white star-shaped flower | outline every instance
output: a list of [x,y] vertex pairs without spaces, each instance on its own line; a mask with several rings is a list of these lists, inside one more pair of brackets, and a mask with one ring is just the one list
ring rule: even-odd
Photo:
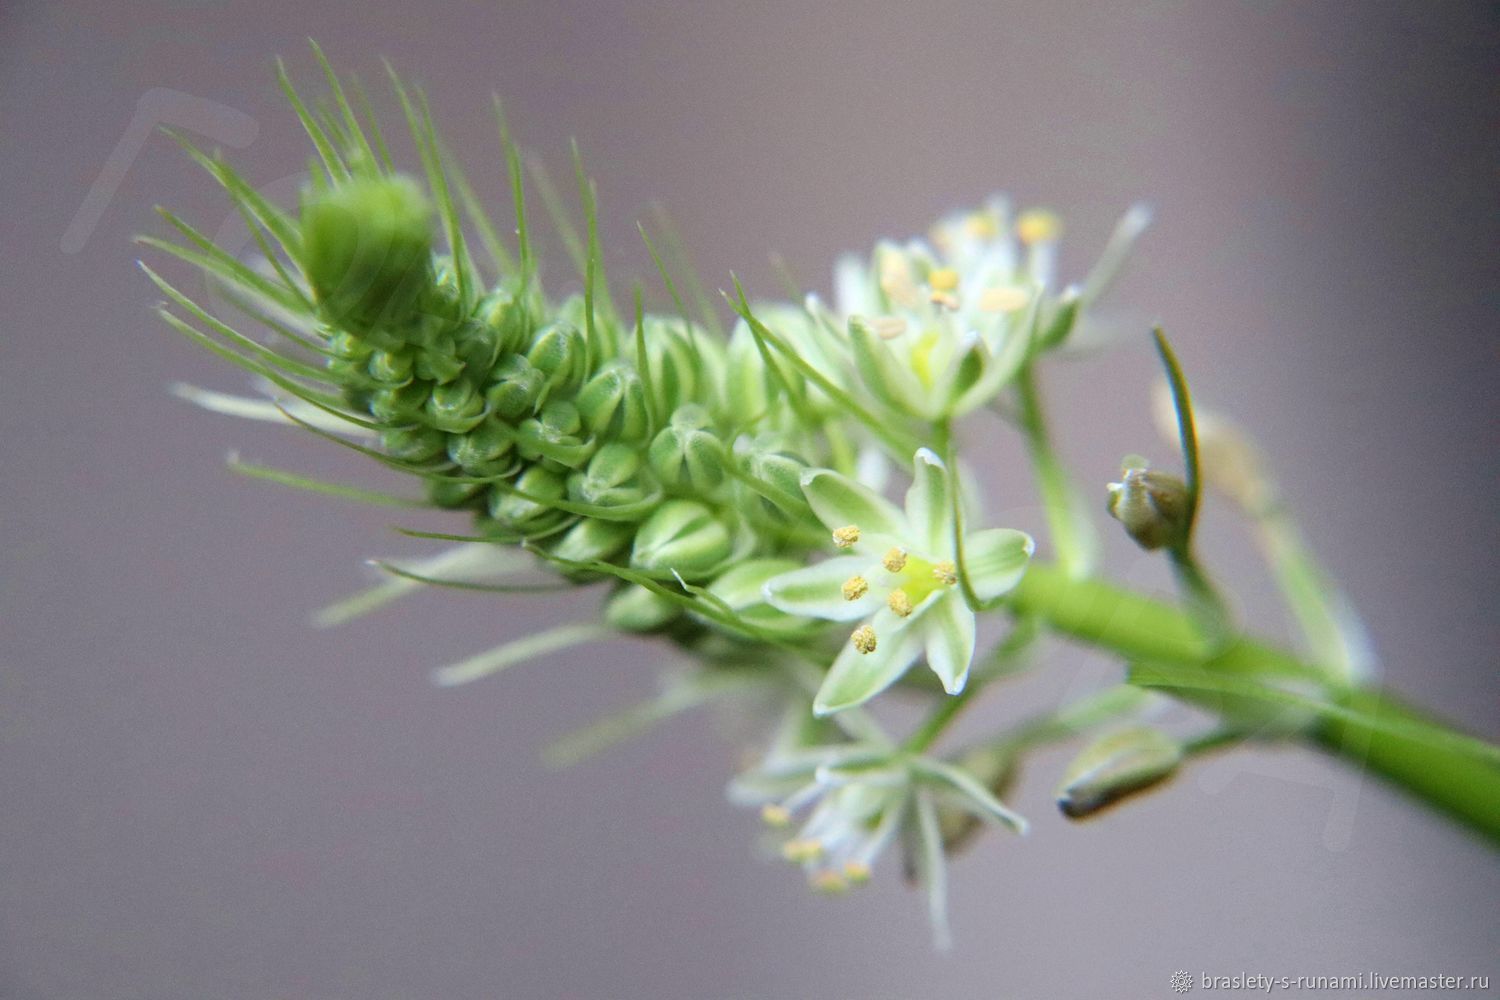
[[[860,621],[823,682],[814,702],[814,713],[822,717],[865,702],[895,682],[922,655],[951,695],[963,689],[975,649],[976,618],[959,586],[953,501],[948,470],[933,452],[924,448],[914,456],[914,479],[906,498],[904,512],[870,489],[831,470],[811,470],[802,476],[801,487],[815,513],[831,531],[835,545],[851,553],[774,577],[763,586],[767,603],[788,613],[839,621]],[[988,529],[967,534],[963,539],[964,569],[975,596],[983,602],[1007,592],[1021,579],[1035,544],[1023,531]]]

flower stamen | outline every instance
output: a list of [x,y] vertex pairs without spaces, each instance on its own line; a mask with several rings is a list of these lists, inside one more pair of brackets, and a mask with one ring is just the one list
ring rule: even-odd
[[943,585],[952,586],[957,583],[956,565],[949,561],[942,561],[935,564],[932,569],[932,577]]
[[822,854],[824,849],[823,845],[818,839],[792,839],[783,844],[781,848],[781,853],[784,859],[796,863],[803,863],[817,860]]
[[1023,288],[1012,286],[987,289],[978,297],[978,308],[984,313],[1008,313],[1016,311],[1026,306],[1030,299],[1029,293]]
[[946,267],[935,269],[929,273],[929,284],[934,292],[952,292],[956,290],[959,284],[959,274],[955,269]]
[[877,638],[874,630],[870,625],[866,624],[856,628],[851,635],[851,641],[855,649],[862,654],[869,654],[874,652],[877,647]]
[[882,560],[883,568],[892,573],[899,573],[905,568],[907,561],[907,553],[899,547],[893,547],[887,551]]
[[835,872],[826,870],[815,873],[809,880],[810,885],[817,891],[829,894],[840,894],[848,889],[849,885],[844,877]]
[[848,549],[858,542],[861,534],[858,526],[851,524],[832,530],[832,538],[835,546],[841,549]]
[[887,604],[891,611],[901,618],[909,617],[913,610],[913,605],[905,590],[897,588],[889,592]]
[[1053,241],[1058,237],[1061,229],[1061,223],[1058,217],[1052,212],[1040,209],[1025,211],[1016,221],[1016,235],[1023,244],[1028,245]]
[[869,588],[868,583],[864,577],[857,575],[851,577],[842,584],[841,590],[843,598],[847,601],[856,601],[867,595]]
[[786,826],[790,823],[791,813],[786,807],[775,803],[766,803],[761,810],[761,819],[768,827],[781,828]]

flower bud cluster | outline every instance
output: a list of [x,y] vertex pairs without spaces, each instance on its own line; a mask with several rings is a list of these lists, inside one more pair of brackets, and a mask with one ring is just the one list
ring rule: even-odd
[[551,307],[531,273],[520,270],[483,295],[464,286],[473,273],[432,251],[431,210],[416,184],[403,176],[378,174],[323,188],[306,198],[301,213],[302,255],[300,260],[325,336],[328,372],[351,408],[375,425],[383,453],[425,479],[432,504],[474,511],[487,534],[530,540],[566,563],[617,562],[657,579],[712,580],[735,560],[776,550],[776,529],[815,524],[798,483],[808,464],[799,453],[799,428],[787,424],[769,389],[764,359],[740,353],[731,379],[724,344],[693,325],[646,316],[639,331],[642,354],[608,307],[591,308],[582,295]]

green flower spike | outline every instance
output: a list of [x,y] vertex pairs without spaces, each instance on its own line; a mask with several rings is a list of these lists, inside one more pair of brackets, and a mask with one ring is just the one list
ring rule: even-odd
[[[822,717],[865,702],[897,681],[922,654],[950,695],[964,688],[975,647],[975,616],[959,586],[953,504],[948,470],[936,455],[924,447],[913,457],[914,479],[902,511],[865,486],[829,470],[811,470],[802,477],[802,489],[817,516],[830,530],[836,546],[851,553],[775,577],[765,584],[766,602],[788,613],[837,621],[861,621],[822,684],[814,703],[814,713]],[[986,529],[967,535],[963,541],[965,570],[978,599],[991,600],[1013,588],[1024,572],[1035,545],[1026,533],[1009,529]]]

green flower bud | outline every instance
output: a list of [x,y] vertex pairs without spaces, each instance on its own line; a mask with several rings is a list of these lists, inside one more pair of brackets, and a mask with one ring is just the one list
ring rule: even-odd
[[385,452],[392,457],[405,461],[418,463],[427,461],[444,453],[447,435],[425,426],[402,426],[383,432],[381,440]]
[[368,358],[366,369],[370,377],[378,383],[389,385],[403,385],[411,380],[413,372],[413,354],[404,348],[391,351],[383,350],[373,351]]
[[583,377],[588,356],[587,344],[582,334],[571,324],[558,322],[550,324],[538,331],[526,356],[531,365],[545,375],[548,386],[564,386],[577,384]]
[[792,615],[775,608],[765,602],[763,590],[764,584],[773,577],[802,568],[805,564],[795,560],[783,559],[756,559],[738,564],[717,578],[707,589],[747,621],[766,629],[784,634],[802,634],[818,630],[822,627],[820,622],[804,617]]
[[623,631],[636,632],[649,632],[664,628],[681,615],[681,609],[676,603],[644,587],[629,584],[615,592],[606,603],[604,611],[605,621],[612,627]]
[[439,429],[452,433],[463,433],[474,427],[484,418],[485,406],[485,397],[478,392],[470,381],[465,379],[438,386],[432,390],[425,409],[429,421]]
[[333,326],[366,336],[377,331],[395,331],[395,343],[403,337],[398,333],[412,322],[423,294],[432,284],[430,210],[426,200],[414,182],[401,176],[355,178],[307,196],[301,211],[302,257],[300,263],[324,317]]
[[532,318],[524,303],[517,301],[509,291],[495,290],[481,300],[476,310],[475,319],[493,336],[496,349],[504,355],[522,350],[530,341],[534,327]]
[[485,420],[466,433],[447,435],[447,455],[469,475],[488,475],[497,472],[496,464],[511,450],[514,432],[492,416]]
[[522,356],[508,356],[497,364],[491,373],[491,384],[486,397],[490,408],[502,418],[513,421],[533,411],[546,385],[546,376]]
[[1170,777],[1182,761],[1182,748],[1177,742],[1159,731],[1146,727],[1132,727],[1102,737],[1084,749],[1067,768],[1057,795],[1059,808],[1068,818],[1079,819],[1087,817],[1124,798],[1154,786]]
[[668,488],[701,495],[716,489],[724,481],[728,459],[723,441],[711,431],[711,420],[703,408],[694,404],[688,404],[678,409],[667,426],[653,440],[648,451],[648,459],[654,472]]
[[427,382],[413,381],[399,386],[382,388],[368,394],[365,403],[367,409],[377,421],[390,425],[407,425],[417,423],[427,423],[424,413],[430,394],[430,388]]
[[418,349],[414,355],[414,371],[418,377],[442,384],[453,381],[465,368],[464,361],[459,357],[458,346],[453,336],[442,336]]
[[792,453],[776,450],[776,441],[771,438],[763,438],[737,447],[739,461],[746,475],[755,481],[755,491],[761,499],[763,509],[786,516],[812,515],[801,487],[801,477],[808,464]]
[[450,509],[470,506],[484,488],[481,484],[468,483],[449,479],[428,480],[427,490],[430,501],[436,506]]
[[1123,524],[1128,534],[1143,548],[1152,550],[1184,542],[1187,512],[1187,492],[1185,484],[1179,478],[1147,469],[1143,460],[1127,460],[1121,483],[1109,483],[1108,513]]
[[489,507],[491,516],[505,527],[514,530],[538,530],[557,523],[568,514],[553,507],[548,501],[562,499],[565,493],[565,484],[561,476],[541,466],[531,466],[517,478],[514,484],[516,489],[535,499],[519,496],[497,488],[492,490]]
[[725,368],[723,348],[718,339],[697,328],[684,329],[683,321],[646,317],[643,330],[652,386],[659,412],[673,412],[687,402],[716,400]]
[[621,551],[629,542],[635,530],[635,526],[629,523],[606,521],[595,518],[585,518],[564,533],[552,550],[552,554],[562,559],[577,562],[588,562],[608,559]]
[[643,523],[637,533],[631,557],[631,566],[646,572],[665,576],[675,571],[686,577],[695,577],[711,570],[728,558],[732,550],[732,538],[729,530],[708,507],[695,501],[678,499],[665,502]]
[[585,441],[577,435],[583,426],[577,407],[567,401],[555,400],[544,405],[539,417],[522,422],[517,429],[517,444],[522,456],[532,460],[547,459],[569,469],[577,469],[593,451],[596,443],[591,440]]
[[570,497],[577,501],[605,506],[621,506],[639,501],[644,498],[645,491],[638,478],[641,462],[639,451],[625,444],[612,443],[604,446],[590,460],[586,471],[577,473],[570,477],[568,483]]
[[372,353],[371,347],[346,331],[334,331],[328,335],[327,342],[328,357],[327,368],[333,379],[346,388],[367,386],[371,381],[366,367]]
[[578,394],[577,403],[584,420],[592,433],[604,439],[633,443],[642,442],[650,428],[650,419],[644,387],[633,367],[624,362],[614,362],[603,369],[588,382]]

